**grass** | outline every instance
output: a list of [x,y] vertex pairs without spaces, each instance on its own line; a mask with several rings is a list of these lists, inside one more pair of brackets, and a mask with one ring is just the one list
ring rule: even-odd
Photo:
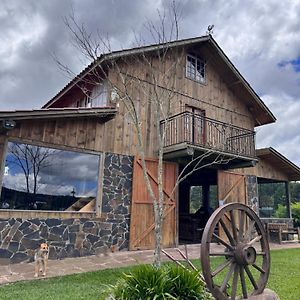
[[[45,299],[50,300],[54,299],[63,300],[78,300],[82,299],[89,300],[97,299],[98,300],[105,299],[105,285],[114,284],[123,272],[131,271],[133,267],[99,271],[53,278],[40,280],[26,281],[0,286],[0,299],[5,300],[16,299],[29,300]],[[300,293],[300,249],[289,249],[287,250],[277,250],[271,251],[271,259],[272,261],[270,277],[268,283],[268,287],[275,291],[279,295],[280,299],[289,300],[298,300]]]

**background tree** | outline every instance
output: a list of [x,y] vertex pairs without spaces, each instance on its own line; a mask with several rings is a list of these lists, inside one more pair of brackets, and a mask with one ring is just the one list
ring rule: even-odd
[[27,193],[31,193],[36,194],[38,189],[38,176],[41,170],[50,166],[53,162],[52,157],[56,150],[31,145],[14,143],[9,143],[8,150],[9,154],[8,158],[8,162],[19,167],[23,171],[25,178],[26,185],[26,189]]

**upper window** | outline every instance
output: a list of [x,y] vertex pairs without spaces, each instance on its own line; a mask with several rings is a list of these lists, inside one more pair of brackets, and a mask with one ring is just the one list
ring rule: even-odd
[[108,82],[104,81],[103,82],[99,84],[94,87],[91,93],[90,99],[89,99],[90,101],[88,105],[88,107],[103,107],[107,106],[108,94],[108,90],[107,83]]
[[187,55],[186,66],[186,77],[187,77],[198,82],[205,83],[205,61],[196,56],[189,54]]
[[80,212],[94,211],[96,199],[99,163],[99,155],[62,150],[37,146],[33,145],[9,142],[6,157],[2,188],[0,202],[0,208],[5,209],[34,210],[63,211],[82,211]]

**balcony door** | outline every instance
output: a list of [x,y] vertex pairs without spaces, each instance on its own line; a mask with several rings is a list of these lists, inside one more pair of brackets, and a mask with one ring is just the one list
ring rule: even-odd
[[186,106],[185,127],[185,138],[186,142],[196,145],[203,146],[205,143],[205,111],[191,106]]

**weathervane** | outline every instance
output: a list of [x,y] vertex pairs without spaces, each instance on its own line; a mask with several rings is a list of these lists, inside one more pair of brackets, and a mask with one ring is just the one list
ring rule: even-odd
[[213,34],[213,30],[214,26],[213,24],[209,25],[208,24],[207,31],[206,33],[209,35],[212,35]]

